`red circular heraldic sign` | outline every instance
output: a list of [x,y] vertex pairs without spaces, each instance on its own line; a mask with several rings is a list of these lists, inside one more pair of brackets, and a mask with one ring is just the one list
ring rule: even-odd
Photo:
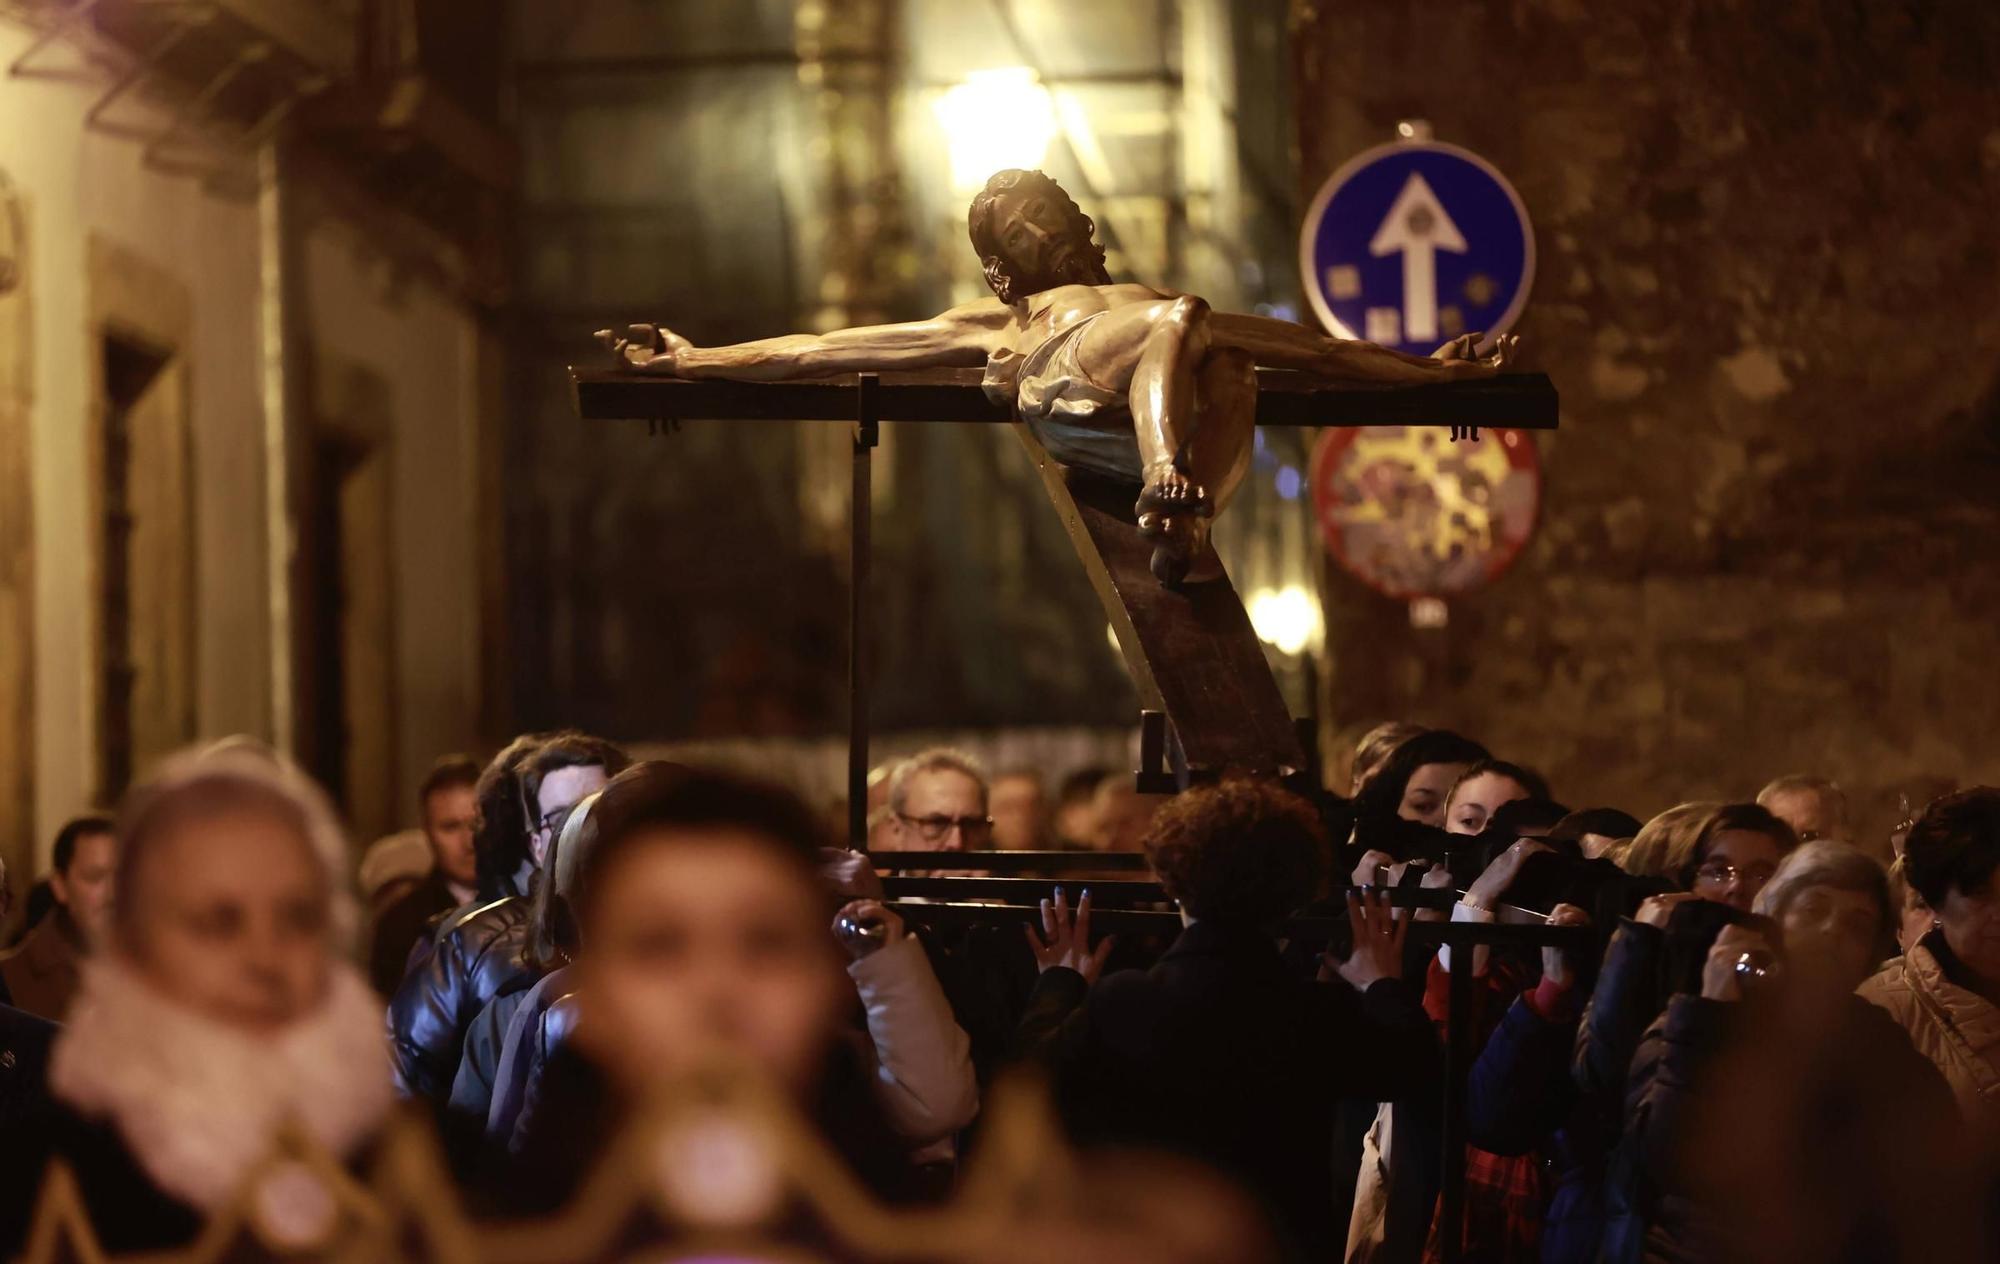
[[1517,430],[1482,429],[1479,441],[1451,441],[1447,427],[1380,427],[1330,429],[1322,435],[1312,456],[1311,484],[1320,526],[1330,553],[1346,570],[1384,594],[1397,598],[1444,597],[1467,592],[1499,576],[1516,558],[1531,535],[1538,510],[1541,474],[1533,438]]

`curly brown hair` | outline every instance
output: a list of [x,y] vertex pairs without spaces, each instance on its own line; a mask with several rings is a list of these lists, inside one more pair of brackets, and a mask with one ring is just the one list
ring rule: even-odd
[[1902,860],[1907,881],[1933,909],[1940,908],[1953,889],[1968,896],[1987,886],[2000,862],[2000,789],[1982,786],[1945,796],[1929,804],[1909,831]]
[[1191,917],[1202,920],[1259,926],[1276,922],[1317,896],[1328,866],[1328,840],[1318,816],[1306,802],[1270,781],[1233,777],[1216,784],[1192,788],[1163,806],[1153,820],[1144,845],[1153,868],[1165,889]]

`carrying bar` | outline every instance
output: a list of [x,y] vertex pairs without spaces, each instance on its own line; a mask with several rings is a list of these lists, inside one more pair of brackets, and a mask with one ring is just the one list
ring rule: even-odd
[[[1298,372],[1260,370],[1257,421],[1260,425],[1319,427],[1402,425],[1556,429],[1558,416],[1558,393],[1545,373],[1509,373],[1481,379],[1413,384],[1335,384]],[[571,366],[570,375],[578,413],[584,420],[811,420],[853,422],[862,408],[860,375],[801,381],[745,382],[720,379],[687,380],[625,371]],[[878,421],[1005,425],[1015,420],[1013,408],[987,398],[977,369],[881,373],[872,409]]]

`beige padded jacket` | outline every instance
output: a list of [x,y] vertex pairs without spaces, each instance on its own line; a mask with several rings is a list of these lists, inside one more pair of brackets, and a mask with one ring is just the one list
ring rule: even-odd
[[1905,956],[1893,960],[1859,988],[1860,997],[1887,1010],[1909,1034],[1914,1046],[1940,1068],[1969,1122],[1980,1128],[2000,1127],[2000,1007],[1947,979],[1930,949],[1920,942]]

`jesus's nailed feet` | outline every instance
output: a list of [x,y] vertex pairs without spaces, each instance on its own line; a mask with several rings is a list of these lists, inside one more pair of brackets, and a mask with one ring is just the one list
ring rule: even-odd
[[[1138,526],[1144,536],[1155,541],[1148,568],[1159,582],[1169,588],[1178,588],[1189,581],[1212,578],[1212,575],[1195,573],[1208,558],[1209,517],[1204,513],[1189,512],[1173,513],[1151,511],[1139,515]],[[1214,570],[1212,563],[1204,569]]]
[[1156,580],[1168,589],[1178,589],[1184,585],[1192,565],[1192,560],[1185,551],[1173,544],[1163,542],[1155,546],[1149,561],[1149,568]]
[[1212,503],[1204,487],[1171,467],[1162,467],[1151,474],[1134,507],[1141,530],[1155,535],[1158,528],[1148,529],[1148,518],[1157,523],[1171,517],[1182,516],[1210,517],[1213,513]]

